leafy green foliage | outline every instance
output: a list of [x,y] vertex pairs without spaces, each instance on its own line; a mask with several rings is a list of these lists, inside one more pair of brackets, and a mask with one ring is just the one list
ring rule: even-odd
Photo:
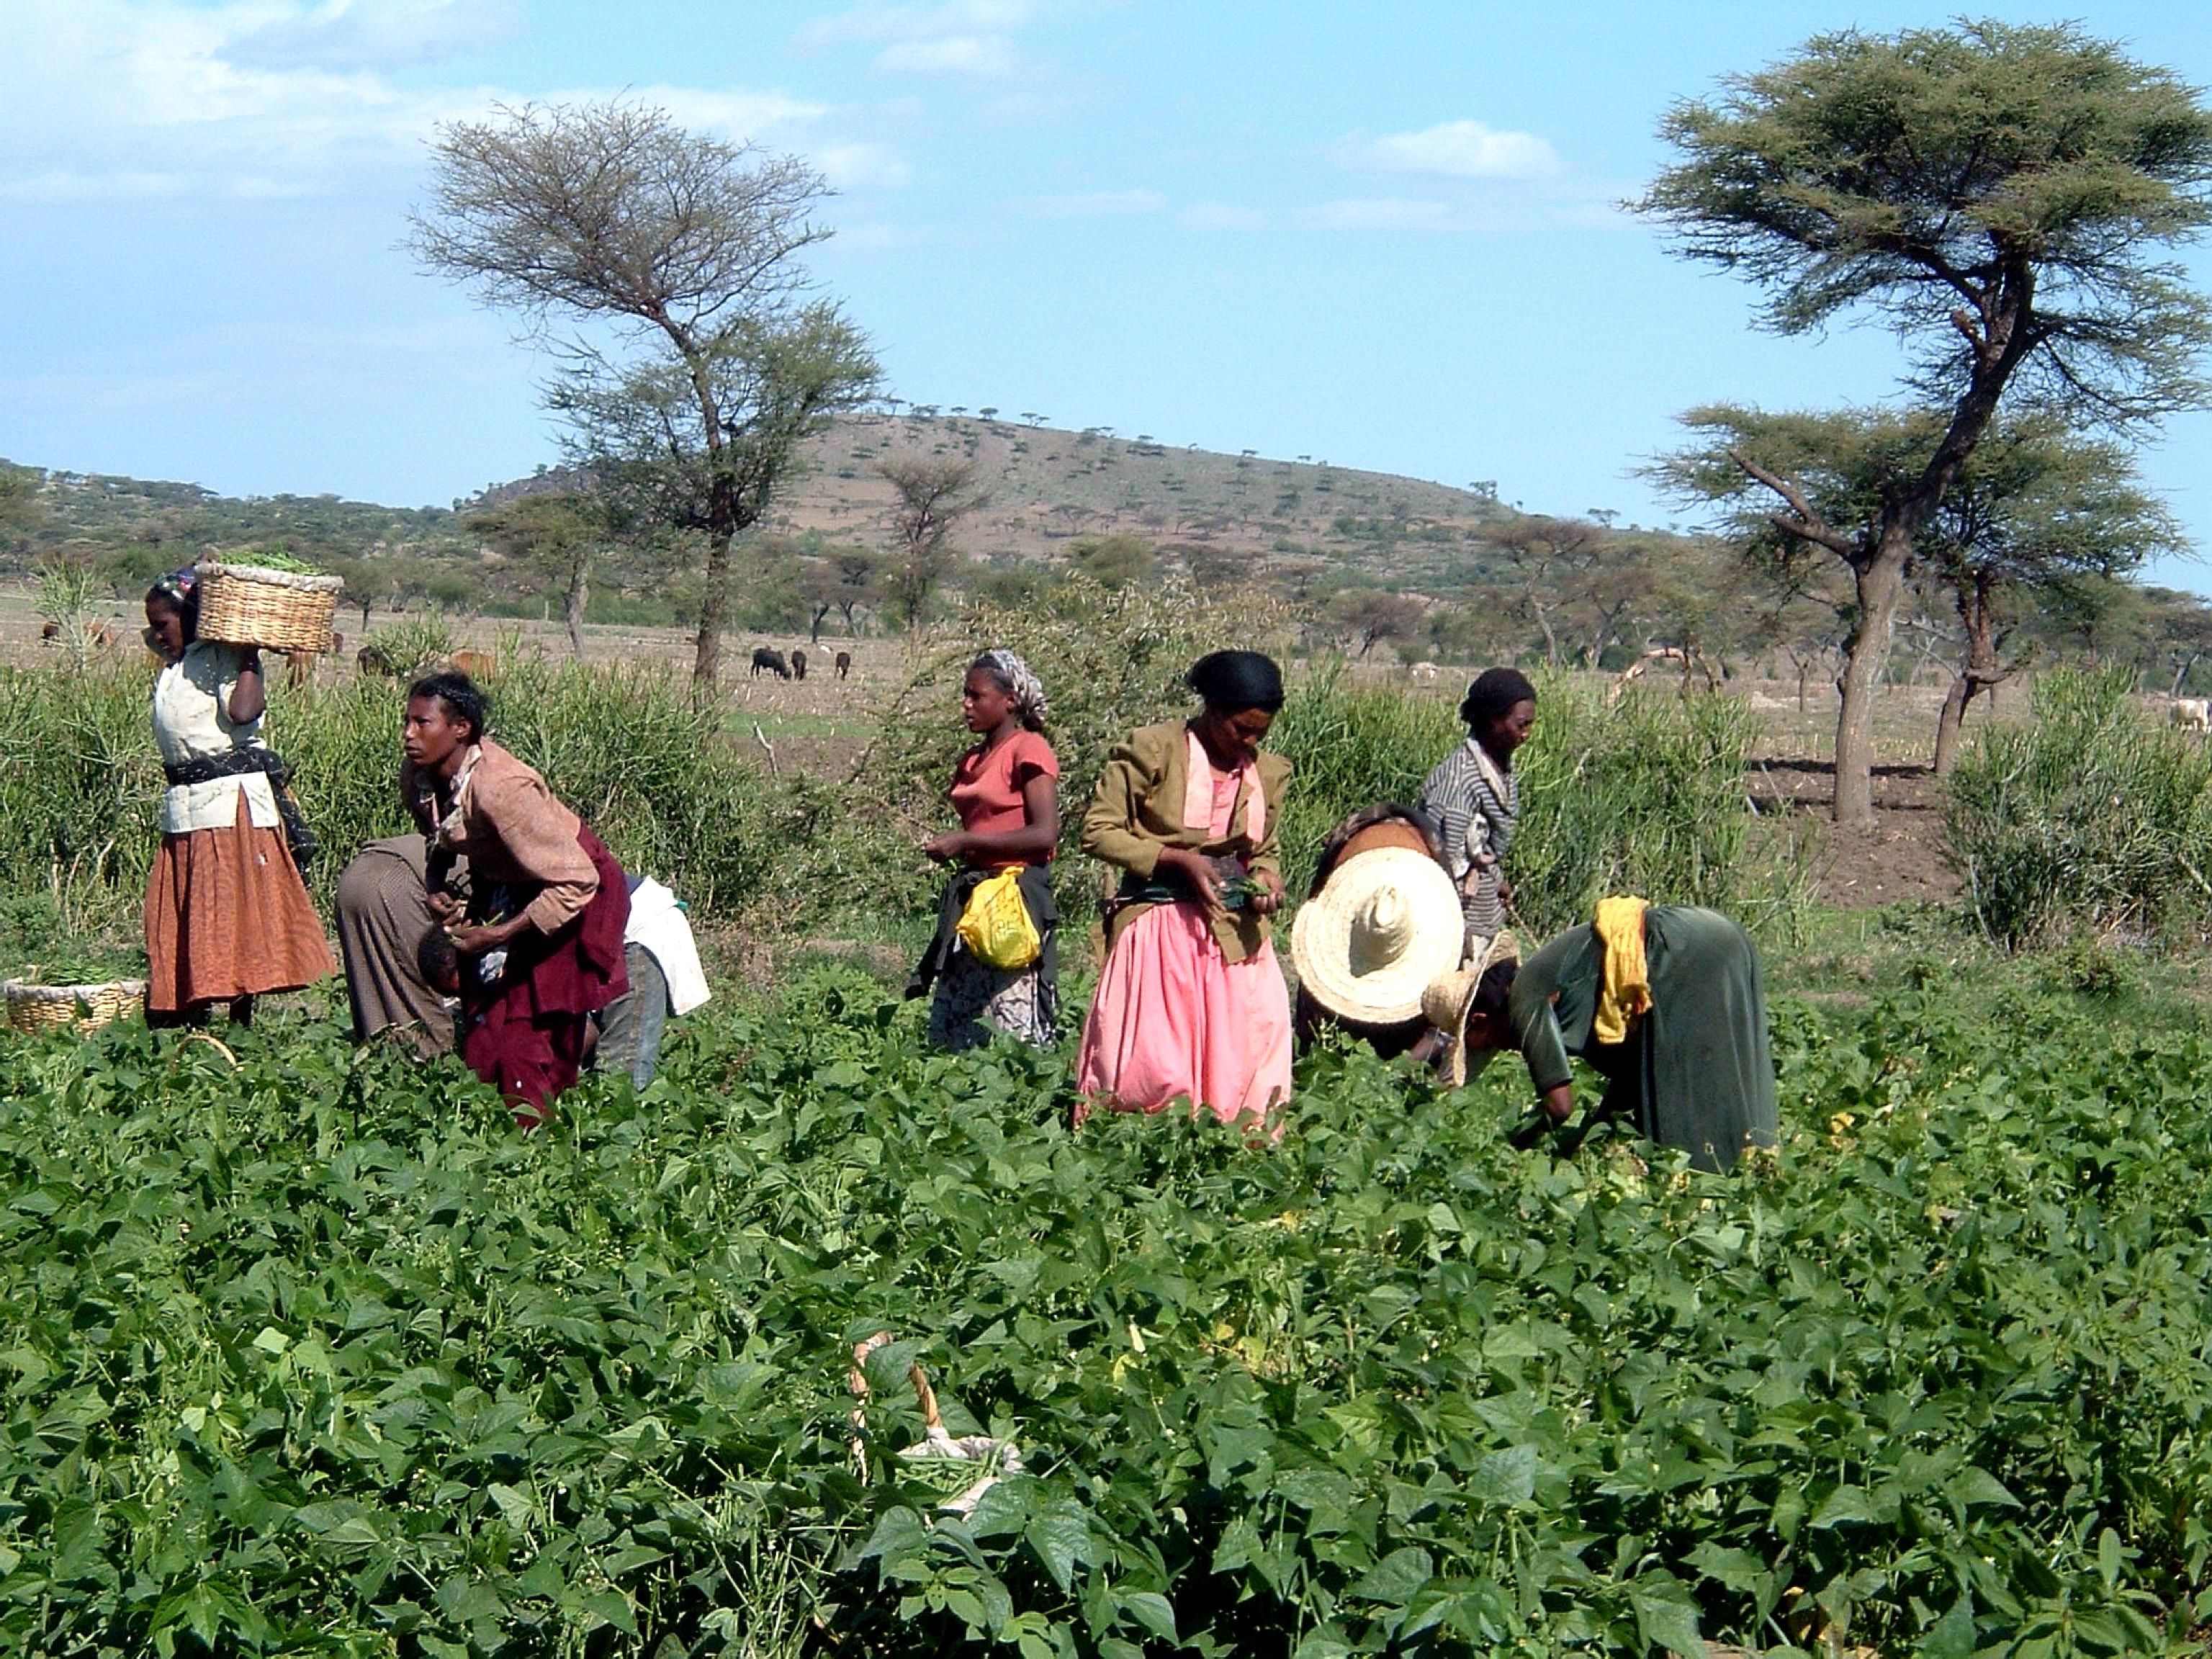
[[[1530,738],[1516,757],[1522,814],[1508,860],[1520,922],[1537,940],[1589,916],[1598,898],[1630,892],[1663,902],[1736,906],[1759,892],[1758,843],[1741,778],[1757,731],[1755,719],[1739,699],[1642,692],[1607,704],[1600,694],[1561,675],[1540,685],[1538,719]],[[1322,838],[1346,815],[1381,800],[1414,805],[1429,771],[1466,738],[1449,697],[1410,696],[1390,688],[1364,687],[1326,672],[1296,685],[1269,740],[1297,764],[1282,829],[1292,892],[1303,894]]]
[[326,574],[318,566],[295,556],[279,546],[261,545],[233,549],[210,550],[208,556],[215,562],[236,568],[265,569],[281,573],[306,575],[320,575]]
[[2045,673],[2035,684],[2033,723],[1987,727],[1951,776],[1944,811],[1945,853],[1965,880],[1966,904],[1991,937],[2014,946],[2053,942],[2075,931],[2200,939],[2212,921],[2212,756],[2194,736],[2160,724],[2131,698],[2132,680],[2124,671],[2065,671]]
[[[690,1029],[644,1096],[587,1084],[549,1134],[518,1139],[488,1089],[309,1024],[238,1035],[236,1073],[208,1043],[128,1030],[0,1048],[0,1297],[11,1326],[0,1449],[0,1632],[21,1652],[792,1653],[815,1618],[838,1651],[946,1651],[967,1639],[1043,1654],[1696,1651],[1699,1638],[1951,1653],[2114,1654],[2177,1645],[2208,1585],[2212,1249],[2196,1201],[2212,1168],[2203,1036],[2162,1029],[2115,1042],[2106,1017],[2031,995],[1999,1029],[1909,996],[1844,1016],[1777,1008],[1785,1135],[1779,1158],[1717,1178],[1601,1134],[1564,1161],[1502,1139],[1520,1076],[1449,1097],[1360,1054],[1310,1057],[1283,1146],[1255,1151],[1209,1121],[1113,1119],[1068,1133],[1061,1064],[1009,1046],[958,1058],[926,1053],[911,1012],[848,974],[794,985],[784,1013]],[[960,1521],[892,1455],[921,1437],[908,1361],[927,1367],[952,1430],[1015,1439],[1026,1465]],[[897,1340],[875,1356],[856,1462],[846,1376],[852,1342],[881,1329]]]
[[[493,734],[545,774],[553,789],[599,832],[620,860],[674,884],[696,908],[727,908],[795,877],[775,854],[808,836],[825,791],[805,781],[782,785],[765,777],[662,672],[510,659],[493,679]],[[158,839],[162,776],[149,729],[143,673],[94,670],[80,674],[0,671],[0,883],[49,891],[73,927],[126,927],[135,919]],[[404,684],[367,677],[273,690],[267,738],[295,769],[295,792],[328,854],[313,871],[315,895],[327,905],[345,860],[362,843],[411,829],[398,795]]]

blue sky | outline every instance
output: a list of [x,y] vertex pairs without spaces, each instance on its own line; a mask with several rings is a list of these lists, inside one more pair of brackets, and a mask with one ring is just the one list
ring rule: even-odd
[[[1747,288],[1671,257],[1654,228],[1619,209],[1666,160],[1655,128],[1669,103],[1778,58],[1814,32],[1941,22],[1946,8],[1901,5],[1154,3],[1154,0],[984,0],[844,5],[659,0],[0,0],[0,455],[34,465],[192,480],[229,493],[326,490],[398,503],[441,502],[556,457],[535,389],[544,368],[501,318],[416,269],[398,246],[436,125],[507,102],[629,94],[660,103],[688,124],[808,156],[837,186],[817,273],[874,338],[892,393],[915,402],[1043,412],[1054,422],[1498,486],[1531,510],[1613,509],[1646,524],[1676,517],[1632,472],[1675,439],[1674,414],[1714,398],[1812,406],[1885,395],[1898,366],[1894,342],[1876,328],[1786,340],[1754,332]],[[1991,8],[2015,21],[2069,17],[2202,85],[2212,83],[2212,13],[2192,4]],[[2212,547],[2212,416],[2190,416],[2143,461],[2197,539]],[[2212,566],[2177,565],[2160,579],[2212,589]]]

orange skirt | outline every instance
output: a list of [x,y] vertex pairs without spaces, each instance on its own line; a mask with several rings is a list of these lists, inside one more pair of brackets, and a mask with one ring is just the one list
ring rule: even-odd
[[328,944],[280,829],[253,827],[240,790],[236,819],[230,827],[165,836],[154,864],[143,912],[149,967],[148,1009],[170,1014],[247,994],[299,988],[336,971]]

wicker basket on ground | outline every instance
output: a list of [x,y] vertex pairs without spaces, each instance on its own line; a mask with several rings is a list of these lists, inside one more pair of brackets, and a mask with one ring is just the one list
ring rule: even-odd
[[8,1025],[18,1030],[31,1032],[71,1025],[88,1030],[143,1013],[147,982],[139,979],[71,986],[52,986],[10,979],[0,984],[0,993],[3,991]]
[[198,565],[199,605],[197,633],[201,638],[225,643],[256,646],[274,650],[325,653],[333,649],[333,624],[343,579],[335,576],[302,574],[205,560]]

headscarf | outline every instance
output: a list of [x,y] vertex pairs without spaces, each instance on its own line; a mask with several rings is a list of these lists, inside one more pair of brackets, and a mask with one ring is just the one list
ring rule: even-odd
[[1230,712],[1256,708],[1273,713],[1281,708],[1285,696],[1279,669],[1272,659],[1260,653],[1241,650],[1221,650],[1204,656],[1189,669],[1185,682],[1208,704]]
[[197,600],[198,577],[195,567],[186,566],[158,579],[149,590],[148,598],[159,596],[182,614],[188,614]]
[[1025,728],[1034,731],[1041,729],[1048,713],[1048,701],[1041,682],[1019,654],[1001,647],[982,652],[977,665],[987,665],[1008,692],[1015,714]]
[[1459,715],[1471,734],[1480,737],[1521,702],[1534,702],[1537,692],[1526,677],[1510,667],[1494,667],[1485,672],[1470,684]]

